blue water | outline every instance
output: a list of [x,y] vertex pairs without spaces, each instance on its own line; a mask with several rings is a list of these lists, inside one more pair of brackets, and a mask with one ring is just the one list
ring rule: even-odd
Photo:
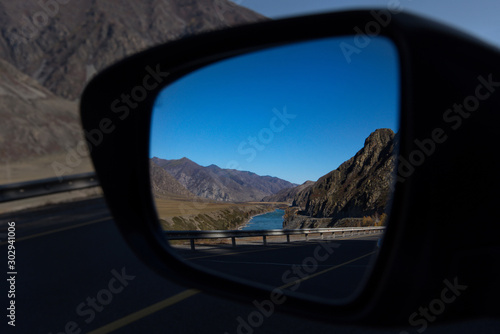
[[276,209],[275,211],[253,217],[246,226],[241,229],[243,230],[257,230],[278,229],[282,229],[284,210]]

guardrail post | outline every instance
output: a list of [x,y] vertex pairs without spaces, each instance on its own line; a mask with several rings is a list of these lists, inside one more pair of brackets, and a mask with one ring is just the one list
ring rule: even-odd
[[0,185],[0,203],[30,198],[47,195],[95,187],[99,186],[96,174],[92,172],[81,174],[64,176],[38,180],[24,182],[12,183],[4,185]]
[[347,229],[341,228],[333,229],[310,229],[306,230],[302,229],[290,230],[274,230],[270,232],[268,230],[256,231],[183,231],[165,231],[166,238],[170,240],[189,240],[190,242],[191,250],[195,250],[196,244],[195,246],[196,240],[211,238],[223,238],[227,239],[231,238],[232,248],[236,247],[236,238],[241,237],[258,237],[262,236],[264,246],[268,245],[267,240],[267,236],[286,236],[286,242],[291,244],[291,234],[304,235],[306,243],[309,239],[309,234],[320,234],[321,240],[328,239],[328,233],[332,233],[332,239],[351,237],[356,235],[379,234],[384,232],[384,228],[355,228]]

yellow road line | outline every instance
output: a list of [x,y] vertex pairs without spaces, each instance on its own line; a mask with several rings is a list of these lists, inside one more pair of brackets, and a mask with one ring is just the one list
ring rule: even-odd
[[[201,291],[194,289],[189,289],[169,298],[133,313],[97,329],[87,333],[90,334],[104,334],[112,332],[150,315],[163,309],[178,303],[201,292]],[[303,281],[307,280],[325,273],[361,259],[377,252],[372,252],[335,266],[325,270],[290,283],[279,287],[279,289],[283,289]]]
[[377,252],[375,251],[369,253],[354,259],[348,261],[338,265],[332,267],[322,271],[305,277],[289,283],[282,286],[278,287],[278,289],[285,289],[298,283],[305,281],[323,274],[328,272],[359,260],[368,256],[370,256]]
[[131,323],[141,319],[165,308],[171,306],[184,300],[199,293],[199,290],[192,289],[188,289],[180,293],[169,298],[138,311],[131,314],[106,325],[95,330],[88,332],[88,334],[102,334],[109,333],[116,330],[121,328]]
[[[26,236],[27,237],[16,238],[16,243],[18,242],[27,240],[48,235],[73,229],[78,228],[97,223],[112,219],[109,217],[106,218],[103,218],[88,222],[76,225],[74,225],[57,229],[39,233],[37,234]],[[0,246],[7,244],[9,242],[2,242],[1,241]]]

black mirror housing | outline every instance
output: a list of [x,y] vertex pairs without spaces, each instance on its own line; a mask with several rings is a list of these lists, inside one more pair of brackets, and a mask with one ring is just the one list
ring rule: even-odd
[[383,36],[392,40],[399,50],[401,71],[400,142],[396,182],[389,224],[376,266],[361,292],[347,304],[326,303],[290,296],[276,308],[310,317],[334,322],[370,324],[405,324],[419,321],[419,308],[445,296],[449,301],[453,296],[447,291],[455,292],[456,302],[441,301],[445,309],[440,321],[480,316],[499,316],[495,255],[500,252],[499,225],[495,218],[498,193],[500,162],[494,152],[498,138],[495,126],[500,120],[500,67],[498,51],[459,32],[415,16],[385,9],[325,14],[265,22],[194,36],[156,47],[133,56],[105,70],[88,84],[81,101],[82,121],[91,155],[108,204],[123,236],[138,256],[161,275],[215,294],[245,301],[270,299],[269,291],[194,268],[170,253],[159,226],[149,185],[149,138],[151,113],[155,99],[162,88],[192,71],[222,59],[274,46],[334,36],[352,36],[352,44],[342,46],[347,60],[360,52],[373,36]]

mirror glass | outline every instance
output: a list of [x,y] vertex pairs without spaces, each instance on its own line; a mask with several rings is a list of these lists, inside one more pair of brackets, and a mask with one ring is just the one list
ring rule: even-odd
[[400,72],[397,48],[385,37],[373,37],[368,45],[361,49],[356,46],[352,35],[310,41],[269,48],[220,61],[193,72],[164,88],[156,100],[153,113],[150,155],[151,184],[161,225],[175,254],[195,265],[248,282],[303,295],[339,300],[351,297],[363,283],[378,252],[388,217],[395,162],[395,134],[398,130]]

